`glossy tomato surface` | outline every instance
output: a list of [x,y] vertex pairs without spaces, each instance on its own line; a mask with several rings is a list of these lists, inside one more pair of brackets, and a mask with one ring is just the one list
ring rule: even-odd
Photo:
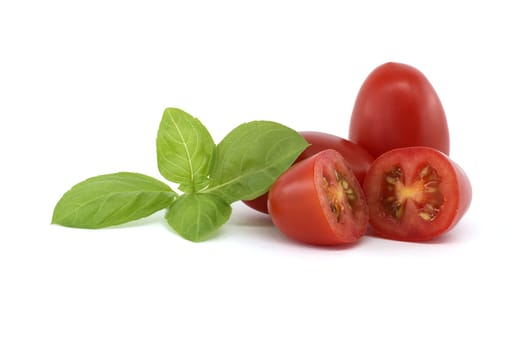
[[363,192],[347,161],[337,152],[333,150],[325,150],[295,164],[278,178],[269,191],[268,205],[271,218],[279,230],[292,239],[309,244],[320,245],[333,245],[353,243],[363,236],[367,228],[368,222],[368,210]]
[[[364,148],[348,140],[331,134],[311,131],[303,131],[299,132],[310,145],[299,156],[295,163],[310,157],[324,150],[333,149],[339,152],[348,162],[351,169],[361,185],[362,184],[366,174],[374,159]],[[253,200],[244,201],[245,204],[252,208],[264,213],[268,213],[267,203],[268,197],[268,192],[263,195]]]
[[471,184],[465,172],[444,153],[428,147],[409,147],[392,150],[383,154],[374,161],[366,177],[364,184],[364,190],[369,208],[371,225],[379,236],[392,239],[410,241],[424,241],[433,239],[451,230],[458,222],[468,209],[471,201],[472,191]]
[[349,139],[365,148],[375,158],[387,151],[396,148],[414,146],[425,146],[437,149],[449,155],[449,131],[445,113],[439,97],[430,82],[420,71],[413,67],[405,64],[390,62],[377,67],[366,79],[359,90],[352,113],[349,130]]

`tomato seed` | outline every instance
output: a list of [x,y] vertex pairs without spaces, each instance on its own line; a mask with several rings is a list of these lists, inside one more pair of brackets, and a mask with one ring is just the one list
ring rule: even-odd
[[431,215],[429,213],[425,212],[420,212],[419,215],[419,217],[426,221],[431,221]]
[[391,215],[396,218],[399,219],[403,216],[404,208],[401,202],[396,201],[392,203],[391,208]]
[[430,173],[430,169],[431,170],[429,165],[426,165],[420,172],[419,174],[420,178],[424,178]]
[[390,176],[387,176],[385,179],[387,183],[394,185],[398,182],[398,179]]

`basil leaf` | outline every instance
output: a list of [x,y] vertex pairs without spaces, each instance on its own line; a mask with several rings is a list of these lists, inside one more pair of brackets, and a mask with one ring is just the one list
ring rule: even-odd
[[166,215],[166,220],[174,230],[184,238],[191,241],[196,242],[205,240],[211,237],[213,233],[229,219],[232,209],[230,205],[220,198],[212,194],[196,193],[189,193],[183,195],[174,202],[169,208]]
[[70,227],[95,229],[124,223],[148,216],[170,205],[176,195],[167,185],[151,177],[136,173],[121,172],[111,174],[96,176],[79,183],[66,192],[57,204],[53,212],[52,223]]
[[290,167],[300,154],[308,145],[305,139],[297,132],[281,124],[268,121],[253,121],[239,126],[233,130],[218,144],[215,157],[210,172],[210,185],[204,192],[213,193],[230,203],[239,200],[252,199],[266,192],[271,185],[280,174]]
[[197,119],[182,110],[175,108],[166,108],[163,115],[159,128],[156,142],[157,150],[157,160],[160,173],[168,180],[180,184],[179,190],[186,192],[198,191],[207,185],[207,178],[211,162],[216,146],[211,136],[205,126]]

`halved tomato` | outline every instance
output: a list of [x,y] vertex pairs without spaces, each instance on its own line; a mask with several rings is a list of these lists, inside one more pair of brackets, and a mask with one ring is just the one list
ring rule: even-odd
[[465,172],[444,153],[429,147],[409,147],[395,149],[387,152],[378,157],[373,163],[364,181],[364,189],[370,213],[370,224],[378,235],[386,238],[409,241],[426,241],[439,236],[451,230],[458,222],[468,209],[471,201],[472,191],[471,184]]
[[272,186],[269,192],[268,204],[269,212],[273,222],[281,232],[293,239],[306,243],[318,245],[332,245],[352,243],[358,240],[365,233],[368,223],[368,210],[364,195],[360,185],[347,162],[342,155],[333,150],[325,150],[295,164],[278,178]]

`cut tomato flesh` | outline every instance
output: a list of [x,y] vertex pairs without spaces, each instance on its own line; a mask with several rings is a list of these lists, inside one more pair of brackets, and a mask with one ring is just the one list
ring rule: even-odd
[[467,177],[460,167],[441,152],[428,147],[407,147],[392,150],[383,154],[374,161],[364,181],[364,189],[370,213],[370,224],[378,235],[388,238],[411,241],[420,241],[429,240],[449,231],[460,219],[469,206],[471,199],[471,186]]
[[440,189],[441,180],[436,169],[429,164],[423,164],[417,172],[417,178],[410,181],[405,181],[404,172],[399,164],[392,169],[384,174],[384,181],[382,185],[382,198],[381,200],[387,215],[400,220],[404,214],[407,201],[414,201],[420,218],[425,221],[432,221],[439,215],[444,199]]
[[322,182],[322,186],[328,200],[331,211],[334,215],[337,222],[342,222],[344,213],[347,212],[353,213],[353,207],[356,200],[356,195],[355,191],[351,186],[348,179],[343,174],[345,173],[341,170],[335,170],[331,173],[330,169],[325,169],[323,175]]

